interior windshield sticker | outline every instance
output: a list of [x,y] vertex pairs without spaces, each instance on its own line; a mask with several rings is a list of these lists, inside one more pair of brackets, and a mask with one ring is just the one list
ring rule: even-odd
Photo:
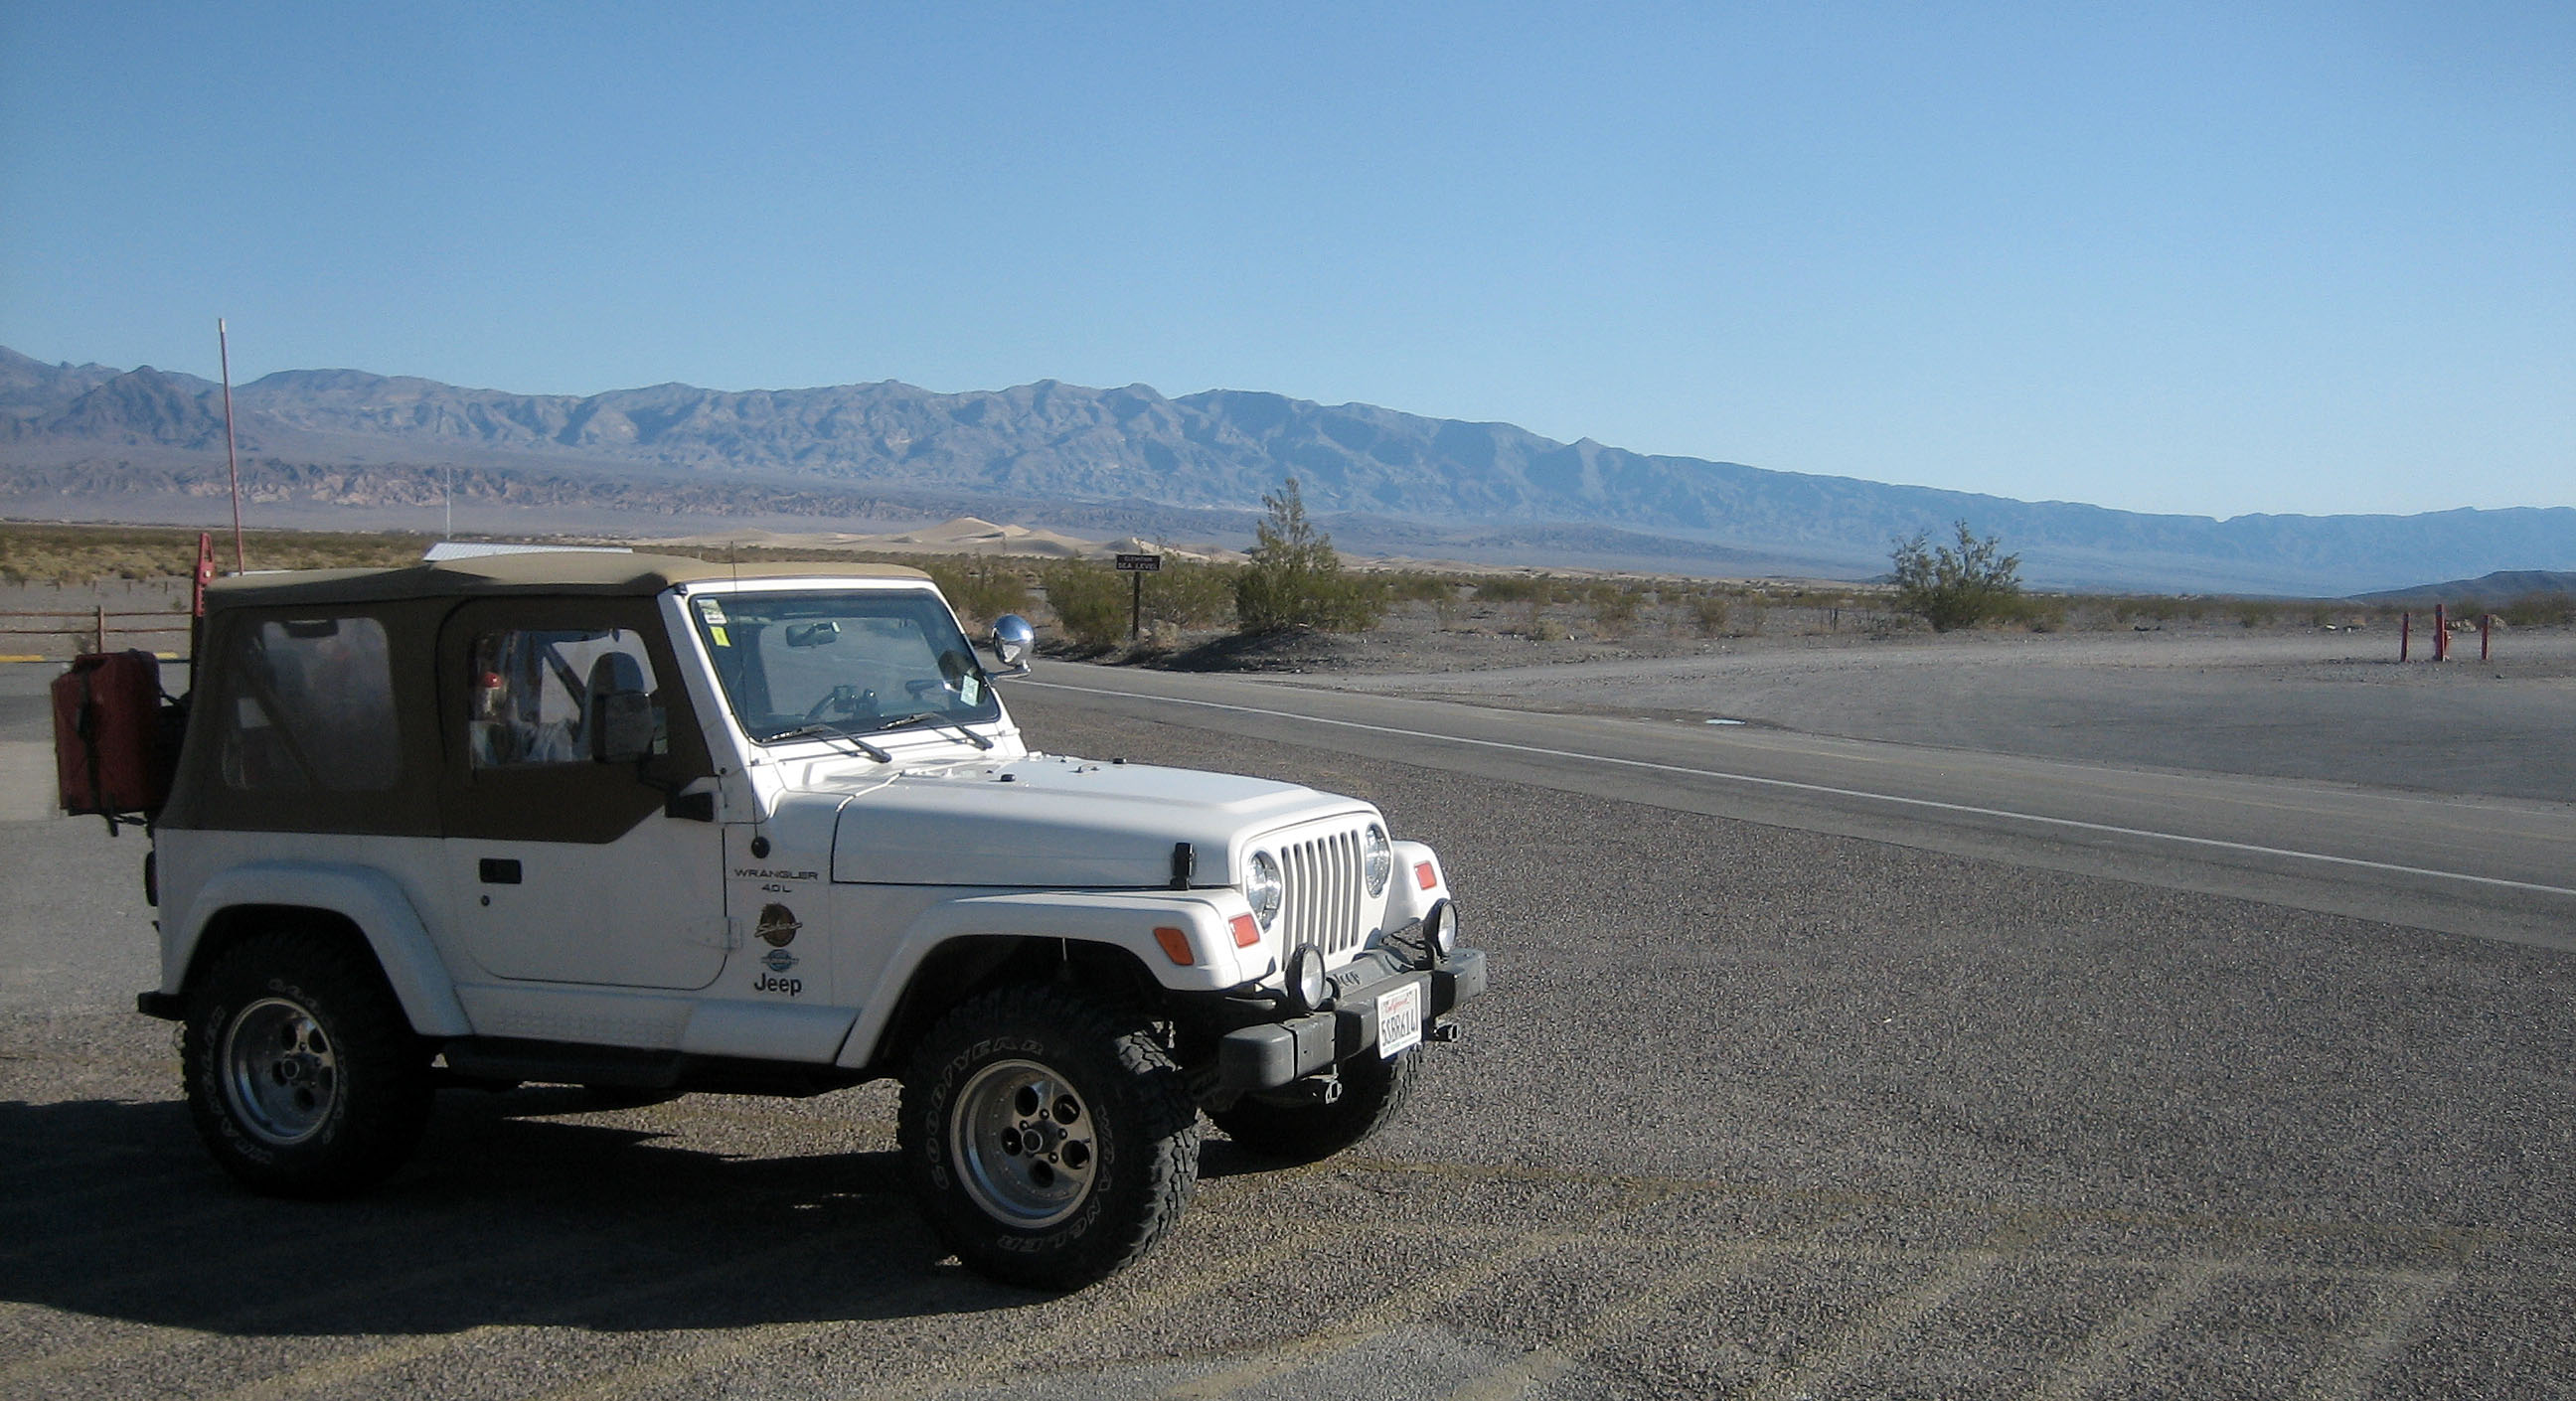
[[704,621],[711,626],[721,627],[727,624],[728,620],[722,609],[720,601],[714,597],[702,597],[697,600],[697,606]]
[[966,705],[973,706],[980,703],[981,685],[980,680],[971,674],[961,678],[959,688],[962,699]]
[[731,644],[725,626],[711,624],[708,630],[712,641],[715,646],[729,648]]

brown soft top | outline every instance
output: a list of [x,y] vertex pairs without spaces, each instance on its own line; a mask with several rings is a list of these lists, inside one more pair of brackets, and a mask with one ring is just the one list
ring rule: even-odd
[[577,551],[537,551],[453,559],[393,569],[286,571],[225,577],[211,582],[205,598],[209,607],[363,602],[526,593],[531,594],[649,596],[684,583],[734,579],[833,578],[927,580],[926,572],[905,566],[841,561],[729,563],[683,556]]

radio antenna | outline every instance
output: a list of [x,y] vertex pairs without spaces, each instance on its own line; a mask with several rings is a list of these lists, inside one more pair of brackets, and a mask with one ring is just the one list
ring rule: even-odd
[[219,317],[218,328],[227,450],[228,479],[230,488],[233,532],[236,549],[236,573],[246,570],[243,541],[232,401],[229,378],[228,338],[225,320]]

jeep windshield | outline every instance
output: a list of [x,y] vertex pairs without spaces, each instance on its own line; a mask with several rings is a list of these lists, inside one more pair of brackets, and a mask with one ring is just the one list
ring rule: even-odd
[[[917,591],[832,591],[701,594],[689,600],[692,614],[738,721],[752,739],[763,744],[828,734],[863,736],[886,730],[959,728],[999,718],[991,684],[950,612],[934,597]],[[982,737],[963,730],[981,748]]]

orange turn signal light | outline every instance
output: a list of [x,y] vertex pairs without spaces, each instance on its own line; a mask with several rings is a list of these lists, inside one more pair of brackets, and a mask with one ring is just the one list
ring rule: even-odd
[[1189,966],[1195,963],[1195,954],[1185,930],[1173,927],[1156,927],[1153,932],[1155,939],[1165,953],[1176,965]]
[[1234,940],[1239,947],[1250,947],[1258,943],[1260,938],[1260,930],[1253,916],[1246,914],[1232,917],[1231,926]]
[[1426,890],[1433,889],[1437,883],[1437,877],[1433,864],[1428,862],[1420,862],[1415,865],[1414,872],[1419,888]]

